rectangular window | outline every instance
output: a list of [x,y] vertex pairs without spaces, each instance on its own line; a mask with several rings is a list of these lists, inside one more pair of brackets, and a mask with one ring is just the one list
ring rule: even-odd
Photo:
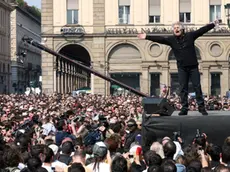
[[191,21],[191,0],[180,0],[180,4],[179,9],[180,7],[179,12],[179,18],[180,22],[186,23],[190,23]]
[[161,9],[161,0],[149,0],[149,23],[160,23]]
[[160,73],[152,73],[151,76],[151,83],[150,92],[151,96],[159,96],[161,91],[160,90]]
[[129,24],[130,22],[130,6],[119,6],[119,24]]
[[180,18],[180,22],[186,23],[190,23],[191,21],[191,13],[180,13],[179,20]]
[[160,23],[160,16],[149,16],[149,23]]
[[[170,74],[171,86],[171,94],[175,92],[178,94],[180,93],[180,89],[179,78],[178,73],[172,73]],[[193,93],[194,91],[191,81],[189,81],[188,89],[188,93]]]
[[[140,90],[140,73],[110,73],[111,78],[116,79],[116,80],[121,82],[135,89]],[[111,84],[110,91],[111,94],[113,95],[117,95],[129,93],[128,91],[114,84]]]
[[221,94],[221,84],[220,86],[221,82],[220,75],[222,73],[211,73],[211,95],[213,96],[217,96]]
[[119,0],[119,24],[130,24],[130,0]]
[[79,22],[79,1],[77,0],[67,0],[67,24],[78,24]]
[[67,24],[78,24],[78,10],[67,10]]
[[[211,22],[217,19],[221,19],[221,5],[210,5],[210,20]],[[221,23],[221,20],[220,21]]]

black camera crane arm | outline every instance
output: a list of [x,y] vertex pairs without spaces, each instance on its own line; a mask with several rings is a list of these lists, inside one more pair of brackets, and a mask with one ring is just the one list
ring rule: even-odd
[[149,97],[148,95],[141,92],[129,86],[114,79],[110,77],[104,75],[91,68],[84,65],[63,55],[54,51],[51,49],[32,39],[33,38],[25,37],[25,36],[21,39],[25,42],[41,50],[53,55],[57,57],[59,57],[64,60],[68,61],[75,64],[85,70],[103,79],[112,83],[114,83],[119,86],[129,91],[142,97]]

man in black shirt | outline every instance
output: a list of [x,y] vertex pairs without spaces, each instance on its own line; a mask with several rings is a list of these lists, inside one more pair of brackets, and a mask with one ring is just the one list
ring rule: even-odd
[[183,24],[179,22],[173,23],[173,36],[164,37],[162,36],[154,36],[143,34],[139,34],[138,37],[140,39],[145,39],[163,44],[167,45],[171,47],[175,55],[177,62],[178,71],[180,87],[180,95],[182,107],[181,111],[178,115],[187,115],[188,109],[188,88],[189,78],[190,78],[194,88],[196,94],[196,98],[199,108],[199,112],[203,115],[208,115],[205,109],[204,101],[201,88],[200,81],[200,76],[198,68],[198,62],[195,50],[195,46],[194,44],[195,40],[207,32],[212,29],[218,24],[218,19],[212,23],[205,26],[195,31],[185,33],[185,30]]

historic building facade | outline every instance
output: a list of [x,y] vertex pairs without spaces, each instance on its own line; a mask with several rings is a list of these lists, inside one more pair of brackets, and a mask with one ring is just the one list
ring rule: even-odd
[[11,67],[11,71],[12,75],[11,80],[11,92],[16,93],[24,93],[27,87],[33,86],[34,87],[39,87],[39,79],[41,75],[41,51],[32,46],[26,44],[21,40],[24,36],[33,38],[35,40],[41,42],[41,21],[37,18],[28,12],[24,9],[18,6],[12,11],[11,16],[11,62],[12,60]]
[[11,64],[10,61],[10,14],[13,9],[11,5],[9,3],[12,1],[0,1],[0,94],[5,93],[9,93],[10,83],[11,70],[10,69]]
[[[171,34],[171,27],[173,22],[180,21],[186,25],[186,30],[191,31],[195,30],[217,18],[221,21],[219,27],[199,38],[196,42],[196,50],[200,65],[201,81],[204,93],[210,95],[224,95],[226,91],[230,88],[229,58],[230,48],[230,29],[228,28],[224,5],[230,2],[227,0],[129,0],[42,0],[42,27],[43,39],[46,40],[46,46],[88,66],[108,76],[112,77],[146,93],[153,95],[159,95],[161,85],[168,85],[172,87],[172,91],[178,91],[178,76],[175,58],[170,47],[145,40],[137,40],[137,33],[145,32],[151,34],[165,36]],[[64,93],[83,86],[87,86],[91,87],[93,93],[107,94],[116,92],[121,89],[93,75],[85,73],[76,66],[70,63],[61,61],[58,58],[44,52],[42,54],[43,86],[43,92],[47,93],[58,92]],[[193,91],[190,83],[190,92]]]

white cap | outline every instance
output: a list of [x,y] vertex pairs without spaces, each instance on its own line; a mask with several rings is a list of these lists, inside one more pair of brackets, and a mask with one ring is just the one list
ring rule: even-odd
[[55,156],[58,152],[59,148],[57,145],[53,144],[52,144],[48,146],[50,147],[48,148],[51,148],[53,151]]

